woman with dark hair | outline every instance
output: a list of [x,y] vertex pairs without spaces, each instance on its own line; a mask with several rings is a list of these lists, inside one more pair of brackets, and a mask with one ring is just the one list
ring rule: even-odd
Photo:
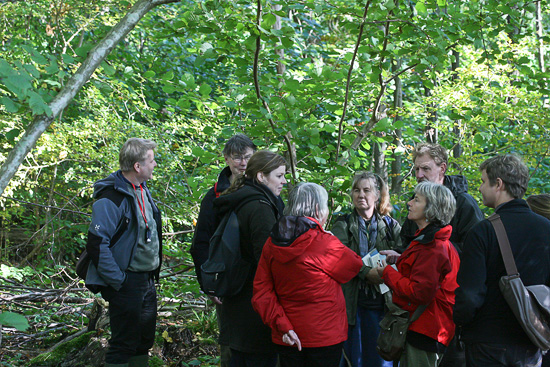
[[219,198],[214,201],[214,207],[219,219],[227,212],[236,209],[239,224],[241,251],[243,259],[251,264],[248,277],[241,291],[234,296],[222,298],[219,315],[220,332],[219,343],[230,347],[231,351],[230,367],[250,366],[267,367],[276,365],[277,359],[276,349],[271,340],[271,331],[262,321],[258,314],[253,310],[251,302],[252,296],[254,275],[265,243],[273,226],[281,215],[284,207],[283,203],[279,195],[285,183],[286,161],[281,155],[265,150],[261,150],[253,154],[249,161],[244,175],[236,179],[232,184]]
[[278,346],[280,367],[337,367],[342,354],[342,343],[347,337],[347,323],[344,297],[340,285],[354,277],[362,267],[362,261],[360,257],[341,243],[335,236],[323,229],[328,216],[328,195],[325,189],[315,183],[301,183],[291,191],[284,216],[279,219],[264,247],[254,282],[253,308],[258,312],[265,323],[272,328],[272,340]]
[[[400,224],[388,215],[392,209],[389,199],[389,194],[386,183],[377,175],[371,172],[358,172],[353,178],[351,194],[354,209],[351,214],[340,217],[332,227],[332,232],[345,245],[362,257],[375,250],[386,256],[393,263],[399,255],[394,249],[401,247]],[[345,357],[353,367],[378,367],[382,366],[391,367],[393,363],[384,361],[376,351],[377,339],[380,329],[379,323],[383,317],[384,311],[384,297],[380,292],[378,286],[381,282],[377,276],[373,278],[376,272],[372,266],[363,265],[358,275],[342,286],[346,303],[348,323],[348,339],[344,344]],[[340,366],[347,366],[348,362],[343,358]]]
[[[550,194],[544,193],[545,194],[532,195],[527,197],[526,201],[528,205],[531,209],[535,213],[545,217],[545,218],[550,219]],[[543,357],[542,363],[541,367],[550,367],[550,353],[546,353]]]
[[400,367],[436,367],[454,335],[453,308],[455,301],[455,290],[458,285],[456,279],[460,261],[457,251],[450,241],[452,228],[449,224],[455,213],[456,201],[450,190],[443,185],[425,181],[416,185],[414,198],[408,202],[408,218],[419,226],[415,237],[396,262],[397,271],[393,266],[382,266],[375,269],[379,277],[392,291],[392,300],[395,305],[413,314],[419,306],[427,306],[418,318],[410,324],[406,338],[405,349],[399,363]]

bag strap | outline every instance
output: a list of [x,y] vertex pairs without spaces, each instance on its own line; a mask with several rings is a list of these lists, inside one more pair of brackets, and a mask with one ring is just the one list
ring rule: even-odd
[[[417,307],[417,308],[410,318],[408,323],[411,323],[417,320],[425,310],[426,309],[428,305],[421,305]],[[386,302],[386,306],[390,309],[395,308],[399,308],[397,309],[401,308],[394,303],[393,304],[393,299],[392,292],[388,292],[383,296],[385,296]]]
[[495,214],[491,215],[488,219],[494,227],[502,256],[507,274],[507,275],[511,275],[518,274],[518,272],[511,249],[506,231],[499,214]]
[[427,305],[419,305],[413,314],[410,319],[410,323],[411,323],[417,320],[425,310],[427,307]]

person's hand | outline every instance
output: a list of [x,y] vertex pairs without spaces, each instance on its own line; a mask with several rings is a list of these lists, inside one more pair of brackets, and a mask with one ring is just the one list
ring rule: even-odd
[[282,340],[285,344],[291,345],[291,346],[296,344],[297,347],[300,352],[302,349],[300,340],[294,330],[289,331],[283,335]]
[[385,266],[381,267],[377,267],[376,270],[378,274],[378,275],[382,281],[383,283],[383,274],[385,267]]
[[386,260],[388,264],[394,264],[398,261],[397,260],[401,255],[397,252],[393,250],[383,250],[379,252],[379,253],[383,255],[386,255]]
[[209,296],[210,300],[214,303],[218,305],[221,305],[222,303],[220,299],[218,297],[214,296]]
[[371,268],[367,274],[366,277],[367,282],[370,284],[382,284],[383,282],[379,275],[377,271],[377,268]]

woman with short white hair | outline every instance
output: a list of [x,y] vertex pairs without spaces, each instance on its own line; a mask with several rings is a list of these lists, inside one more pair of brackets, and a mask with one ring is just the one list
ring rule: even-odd
[[392,290],[393,303],[412,314],[421,305],[427,306],[418,318],[410,324],[406,339],[405,350],[399,362],[399,367],[435,367],[454,335],[453,308],[455,301],[456,278],[460,263],[458,253],[449,240],[453,228],[449,224],[455,213],[456,201],[451,191],[442,185],[426,181],[416,185],[414,198],[408,202],[408,218],[419,225],[412,242],[399,258],[396,263],[397,270],[390,266],[378,267],[377,272],[386,285]]
[[350,280],[358,273],[362,266],[361,258],[345,246],[333,235],[323,229],[328,216],[328,196],[325,189],[315,183],[303,183],[298,185],[291,191],[283,217],[279,219],[263,249],[254,282],[254,295],[251,303],[263,320],[272,330],[272,340],[278,346],[280,367],[300,366],[317,367],[331,367],[338,366],[342,352],[342,343],[347,337],[347,323],[345,302],[340,284]]

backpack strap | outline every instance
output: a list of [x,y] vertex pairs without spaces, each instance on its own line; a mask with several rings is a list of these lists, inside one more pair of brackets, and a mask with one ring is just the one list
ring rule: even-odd
[[393,237],[393,229],[395,224],[394,223],[394,219],[387,215],[386,215],[382,217],[382,218],[385,223],[388,230],[386,230],[386,238],[388,242],[393,242],[394,238]]
[[217,191],[218,182],[216,182],[214,186],[215,197],[217,198],[219,197],[221,193]]

